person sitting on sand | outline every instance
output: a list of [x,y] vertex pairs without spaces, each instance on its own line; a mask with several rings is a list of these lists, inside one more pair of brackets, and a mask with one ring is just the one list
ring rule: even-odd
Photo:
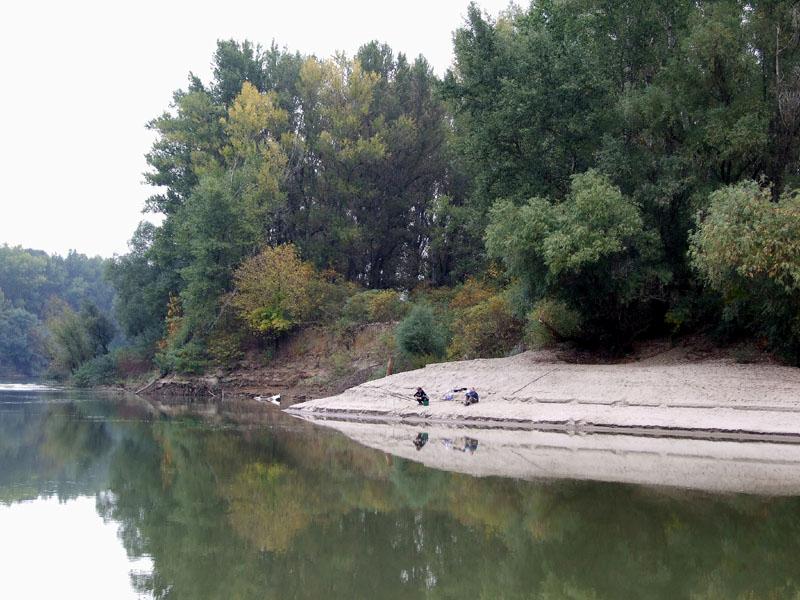
[[479,397],[477,393],[474,388],[470,388],[465,395],[465,400],[463,405],[468,406],[471,404],[478,403],[479,401]]
[[428,406],[429,404],[429,399],[427,395],[421,387],[418,387],[414,397],[417,401],[419,405]]

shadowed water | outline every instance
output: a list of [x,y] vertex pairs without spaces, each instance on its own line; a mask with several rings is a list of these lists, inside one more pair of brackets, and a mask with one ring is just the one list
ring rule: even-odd
[[[0,390],[0,523],[7,523],[1,538],[0,598],[33,598],[43,582],[12,574],[30,571],[29,537],[39,536],[53,546],[69,548],[68,558],[90,575],[59,579],[60,598],[99,598],[97,589],[124,584],[131,597],[185,599],[226,598],[610,598],[791,598],[800,593],[800,498],[721,495],[621,484],[564,481],[543,483],[442,471],[356,444],[343,435],[268,412],[232,420],[218,409],[168,418],[137,399],[50,390]],[[463,445],[464,455],[479,456],[480,434],[454,433],[453,453]],[[50,559],[33,567],[43,580],[60,566]],[[432,442],[418,434],[407,441],[412,453]],[[43,532],[15,525],[26,519],[49,524]]]

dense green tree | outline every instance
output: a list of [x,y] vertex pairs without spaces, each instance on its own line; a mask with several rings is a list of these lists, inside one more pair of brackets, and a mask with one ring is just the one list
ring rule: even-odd
[[104,280],[106,261],[99,257],[90,258],[71,250],[66,257],[50,255],[42,251],[0,245],[0,287],[3,291],[7,301],[16,308],[21,308],[34,314],[41,319],[45,317],[48,304],[52,298],[59,298],[77,310],[86,300],[105,312],[110,311],[114,292],[112,287]]
[[179,274],[171,266],[172,253],[164,252],[164,243],[156,243],[156,239],[162,240],[166,236],[164,229],[169,227],[168,223],[159,230],[151,223],[144,221],[138,227],[129,243],[129,254],[113,258],[108,265],[108,277],[117,292],[114,308],[116,316],[124,332],[132,342],[142,342],[145,347],[149,347],[162,336],[169,294],[178,288]]
[[21,375],[30,377],[38,374],[45,364],[44,351],[43,329],[39,320],[35,315],[21,308],[15,308],[5,299],[0,288],[0,375],[6,376]]
[[[497,200],[520,204],[541,196],[556,204],[569,196],[571,178],[592,168],[601,169],[638,207],[647,230],[657,233],[663,252],[660,280],[672,282],[658,297],[673,302],[684,295],[697,295],[698,286],[686,258],[695,211],[706,205],[712,190],[743,180],[759,179],[772,186],[774,200],[798,174],[799,109],[796,78],[800,36],[800,5],[796,2],[743,2],[736,0],[700,2],[597,2],[593,0],[537,1],[525,9],[512,9],[494,20],[482,15],[476,4],[470,7],[466,25],[455,34],[455,63],[442,88],[454,111],[459,148],[475,187],[471,204],[486,211]],[[516,257],[528,256],[528,281],[545,282],[546,249],[530,246]],[[645,311],[637,315],[657,325],[663,310]],[[527,244],[511,231],[506,242],[494,236],[496,244]],[[608,334],[619,320],[608,306]],[[576,244],[593,242],[563,231]],[[576,249],[564,248],[564,260]],[[649,276],[635,272],[633,279]],[[513,274],[522,276],[519,264]]]
[[[290,243],[319,270],[331,270],[367,288],[414,288],[419,282],[451,286],[487,268],[483,237],[490,222],[491,254],[506,265],[506,275],[521,282],[526,295],[514,310],[518,317],[542,300],[547,308],[564,307],[586,340],[626,342],[638,334],[664,327],[664,314],[677,315],[706,292],[686,259],[695,215],[717,188],[754,179],[771,188],[774,201],[800,180],[800,104],[797,93],[800,64],[800,3],[769,0],[646,1],[546,0],[508,9],[493,20],[471,4],[465,24],[454,35],[455,61],[441,82],[421,55],[413,60],[376,41],[363,45],[352,59],[340,55],[328,60],[232,40],[218,41],[209,83],[191,75],[186,89],[175,92],[171,109],[149,123],[158,136],[148,157],[147,181],[159,188],[145,207],[165,217],[161,225],[137,231],[130,254],[115,261],[110,273],[117,289],[129,293],[117,303],[125,332],[151,341],[162,335],[169,298],[181,299],[184,343],[193,343],[200,354],[220,317],[237,267],[264,248]],[[604,191],[582,193],[574,184],[595,171],[608,178]],[[525,234],[500,221],[525,222]]]
[[51,372],[62,377],[68,377],[82,365],[95,357],[106,354],[110,343],[114,336],[114,327],[112,322],[93,305],[86,303],[78,313],[65,304],[55,309],[47,322],[49,333],[49,350],[52,359]]
[[608,334],[626,344],[649,323],[648,310],[653,301],[664,303],[663,286],[669,281],[669,273],[662,265],[660,242],[657,234],[645,226],[640,209],[604,176],[592,170],[573,176],[570,194],[560,203],[537,197],[519,207],[509,201],[500,201],[493,207],[487,235],[487,245],[490,255],[504,262],[509,273],[525,284],[532,300],[548,297],[561,300],[583,316],[582,332],[587,341],[608,341]]
[[719,189],[711,195],[711,203],[706,213],[700,216],[697,230],[691,237],[693,263],[709,286],[721,294],[724,309],[723,319],[752,334],[766,337],[771,346],[795,362],[800,361],[800,197],[798,193],[782,195],[777,202],[772,202],[770,189],[760,189],[753,181]]
[[397,340],[400,349],[410,355],[436,357],[444,356],[448,340],[448,332],[439,320],[431,307],[423,304],[416,304],[408,315],[399,323],[396,334]]
[[444,104],[436,95],[437,80],[422,56],[411,62],[376,41],[363,46],[353,60],[342,56],[326,60],[292,54],[273,45],[267,51],[248,42],[219,41],[213,64],[213,80],[207,85],[191,75],[188,89],[175,92],[173,107],[148,125],[159,134],[147,159],[151,169],[145,178],[160,190],[147,201],[146,209],[165,216],[160,226],[143,225],[131,241],[131,254],[115,259],[109,274],[120,294],[117,304],[120,320],[127,335],[153,340],[161,334],[170,296],[180,297],[184,332],[181,340],[203,345],[220,317],[223,299],[233,288],[232,274],[241,263],[267,246],[291,243],[318,269],[331,269],[367,287],[413,286],[421,280],[452,284],[474,268],[481,251],[478,231],[472,231],[472,243],[461,247],[475,221],[463,205],[468,184],[447,145],[451,131]]
[[[75,312],[87,304],[93,307],[95,323],[110,327],[114,288],[105,280],[105,272],[108,262],[100,257],[90,258],[72,251],[64,257],[39,251],[1,245],[0,250],[0,369],[6,376],[21,375],[31,377],[39,375],[48,362],[47,340],[49,336],[45,323],[53,310],[65,305]],[[111,337],[101,336],[105,341],[103,347],[105,352]]]

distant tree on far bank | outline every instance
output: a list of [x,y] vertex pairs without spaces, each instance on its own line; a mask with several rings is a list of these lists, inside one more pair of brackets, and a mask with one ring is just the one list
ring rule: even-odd
[[105,279],[107,261],[99,257],[91,258],[73,251],[64,257],[39,251],[1,245],[0,250],[0,373],[4,376],[18,376],[31,377],[40,376],[50,361],[50,332],[47,326],[48,316],[55,307],[74,312],[83,309],[92,313],[85,323],[92,329],[90,334],[101,346],[93,346],[92,352],[106,353],[114,331],[111,319],[114,289]]

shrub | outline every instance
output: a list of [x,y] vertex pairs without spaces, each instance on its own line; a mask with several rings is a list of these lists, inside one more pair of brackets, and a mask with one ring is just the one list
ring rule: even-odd
[[492,209],[485,239],[489,256],[503,261],[510,276],[524,284],[530,298],[561,297],[580,312],[583,320],[582,337],[588,340],[624,345],[638,332],[647,328],[656,313],[655,307],[663,304],[663,288],[672,276],[662,259],[660,238],[655,230],[646,226],[639,207],[599,172],[592,170],[572,177],[570,194],[561,202],[535,197],[520,207],[509,201],[498,201]]
[[447,345],[447,332],[445,328],[437,318],[432,308],[425,304],[417,304],[411,310],[407,317],[399,323],[396,332],[396,338],[401,351],[411,355],[430,355],[438,358],[444,356]]
[[50,317],[47,323],[50,334],[51,371],[58,376],[67,377],[84,363],[95,357],[106,353],[114,334],[112,322],[93,305],[86,303],[78,314],[65,304],[57,308],[58,312]]
[[348,298],[345,303],[342,310],[342,316],[345,321],[352,323],[366,323],[368,320],[368,312],[367,295],[371,292],[358,292]]
[[407,302],[403,301],[399,293],[393,290],[375,290],[369,297],[367,304],[368,315],[370,322],[386,322],[395,321],[401,318],[406,314],[408,307]]
[[288,244],[272,248],[266,248],[259,254],[245,261],[234,274],[235,290],[232,303],[242,318],[253,331],[270,336],[277,337],[308,321],[318,300],[313,292],[318,289],[319,276],[312,265],[301,260],[297,251],[293,245]]
[[322,272],[319,276],[310,282],[310,294],[315,301],[308,321],[319,323],[331,323],[342,317],[348,300],[361,289],[354,283],[345,281],[341,275],[330,269]]
[[101,385],[108,385],[114,383],[118,377],[116,360],[112,354],[106,354],[96,357],[85,362],[79,367],[75,371],[72,376],[72,382],[79,387],[89,387]]
[[341,377],[349,373],[352,369],[352,360],[348,352],[340,350],[332,353],[329,358],[334,376]]
[[155,358],[156,365],[164,372],[176,372],[184,374],[198,374],[203,372],[208,365],[208,362],[203,345],[196,340],[192,340],[178,347],[170,348],[158,353]]
[[710,285],[730,298],[747,293],[752,284],[767,281],[789,294],[800,291],[800,189],[793,194],[784,194],[778,202],[772,203],[769,189],[760,189],[755,182],[746,182],[718,190],[710,195],[710,204],[706,216],[698,216],[698,228],[691,238],[690,254],[694,265]]
[[528,315],[525,330],[525,340],[528,345],[535,348],[545,347],[557,341],[572,339],[580,334],[581,318],[579,313],[561,301],[550,299],[543,299],[537,303]]
[[163,373],[176,372],[187,374],[197,374],[203,372],[208,363],[204,344],[197,339],[190,339],[190,324],[188,319],[184,317],[180,297],[170,296],[165,321],[166,336],[157,343],[158,350],[154,358],[154,362]]
[[211,337],[208,343],[208,348],[209,354],[213,361],[217,364],[227,368],[231,368],[244,358],[244,352],[242,348],[244,341],[243,337],[240,332],[235,331],[218,331]]
[[243,349],[252,341],[252,337],[247,330],[247,326],[230,307],[230,302],[223,305],[213,329],[207,341],[207,348],[210,359],[216,364],[228,368],[233,367],[245,357]]
[[461,310],[472,307],[487,300],[493,295],[493,291],[484,284],[473,278],[469,278],[465,283],[459,286],[455,295],[449,303],[450,308],[455,311]]
[[456,317],[452,325],[454,336],[448,350],[448,357],[458,359],[464,359],[480,357],[497,357],[506,355],[520,341],[523,323],[514,316],[509,301],[501,295],[496,295],[464,311]]
[[798,192],[783,194],[777,202],[772,202],[770,190],[761,188],[754,182],[747,182],[717,190],[711,194],[707,214],[698,216],[698,228],[690,238],[690,255],[692,263],[710,287],[722,295],[723,318],[754,334],[763,336],[768,340],[770,347],[795,362],[800,362],[800,196]]
[[348,321],[355,323],[387,322],[399,320],[407,312],[407,303],[402,300],[398,292],[391,290],[365,290],[357,293],[348,298],[343,309],[343,317]]

